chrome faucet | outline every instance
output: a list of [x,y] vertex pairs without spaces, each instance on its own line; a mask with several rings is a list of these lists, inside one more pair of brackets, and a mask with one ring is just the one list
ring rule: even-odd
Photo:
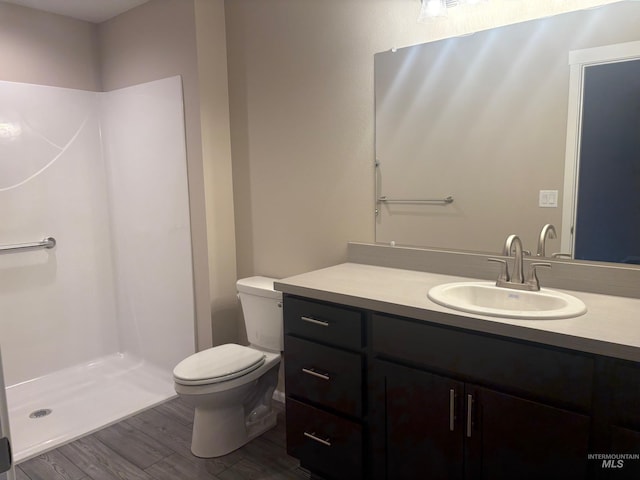
[[539,291],[540,287],[539,281],[536,272],[536,267],[546,267],[551,268],[551,264],[547,263],[531,263],[529,273],[525,282],[524,274],[523,259],[524,253],[521,239],[516,235],[512,234],[507,237],[503,250],[502,255],[510,258],[513,250],[514,255],[513,268],[513,275],[510,274],[508,262],[506,259],[490,258],[488,260],[494,262],[503,263],[503,267],[495,286],[520,290]]
[[511,256],[512,252],[514,253],[514,260],[513,273],[510,279],[511,282],[524,283],[523,264],[523,248],[521,240],[517,235],[512,234],[507,237],[503,250],[503,256]]
[[551,224],[545,224],[542,228],[539,236],[537,250],[537,257],[546,257],[546,238],[556,239],[557,235],[555,227]]

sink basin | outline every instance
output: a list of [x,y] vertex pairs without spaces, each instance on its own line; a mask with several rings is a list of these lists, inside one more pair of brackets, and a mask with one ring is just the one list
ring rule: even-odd
[[570,295],[542,288],[539,292],[523,291],[495,286],[494,282],[460,282],[439,285],[429,290],[428,297],[434,302],[446,307],[470,313],[499,317],[519,319],[559,319],[576,317],[585,313],[587,309],[585,305],[581,300]]

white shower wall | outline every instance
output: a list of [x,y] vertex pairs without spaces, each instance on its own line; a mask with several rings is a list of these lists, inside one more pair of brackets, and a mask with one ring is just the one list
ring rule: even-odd
[[175,77],[106,93],[97,93],[0,81],[0,244],[31,242],[53,235],[58,243],[54,249],[0,255],[0,335],[7,386],[13,385],[118,352],[127,353],[169,371],[175,363],[194,351],[194,311],[181,80]]
[[8,386],[42,376],[56,370],[117,351],[118,344],[106,177],[100,142],[97,93],[7,82],[0,82],[0,201],[0,245],[38,241],[51,234],[58,242],[55,249],[0,255],[0,341],[4,357],[5,381]]
[[101,104],[102,137],[106,159],[113,243],[119,330],[118,342],[123,351],[131,352],[163,369],[170,371],[179,362],[195,350],[193,282],[183,106],[181,80],[179,76],[104,93]]

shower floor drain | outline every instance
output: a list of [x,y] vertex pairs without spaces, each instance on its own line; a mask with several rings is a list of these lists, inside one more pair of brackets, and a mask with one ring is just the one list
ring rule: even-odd
[[44,417],[52,413],[52,409],[40,409],[33,412],[29,415],[29,418],[36,419]]

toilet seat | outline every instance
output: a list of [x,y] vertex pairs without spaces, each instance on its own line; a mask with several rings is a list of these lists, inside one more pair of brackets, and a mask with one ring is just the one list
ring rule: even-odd
[[220,383],[243,376],[261,367],[265,362],[266,357],[264,353],[255,349],[235,344],[226,344],[204,350],[190,356],[179,363],[174,369],[173,373],[175,382],[179,384],[195,386]]

